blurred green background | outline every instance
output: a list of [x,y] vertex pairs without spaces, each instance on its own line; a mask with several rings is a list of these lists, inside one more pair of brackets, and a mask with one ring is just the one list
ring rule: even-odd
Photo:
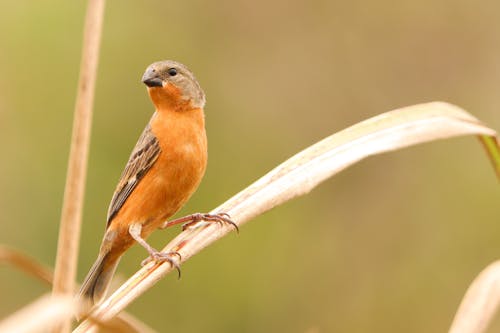
[[[293,154],[328,135],[371,116],[397,107],[439,99],[460,105],[494,128],[500,129],[500,3],[496,1],[260,1],[149,1],[111,1],[107,3],[98,77],[78,275],[80,282],[95,258],[103,232],[107,207],[116,183],[131,150],[153,109],[140,78],[145,68],[153,61],[172,58],[190,66],[209,97],[206,109],[209,141],[209,165],[203,184],[181,214],[210,210]],[[369,159],[341,173],[308,195],[263,215],[193,258],[183,266],[183,278],[178,281],[173,273],[129,307],[129,311],[161,332],[445,332],[467,287],[479,271],[500,256],[499,185],[477,139],[469,137],[428,144]],[[53,267],[79,66],[85,1],[20,0],[0,2],[0,242],[24,251]],[[4,316],[49,290],[45,285],[9,267],[0,266],[0,317]],[[135,246],[120,263],[118,279],[132,275],[147,254]],[[159,247],[179,232],[179,228],[154,234],[150,242]],[[500,330],[500,319],[489,331]]]

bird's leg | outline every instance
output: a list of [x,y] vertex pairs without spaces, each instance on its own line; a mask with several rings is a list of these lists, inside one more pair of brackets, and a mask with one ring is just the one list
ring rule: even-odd
[[[176,252],[161,252],[155,249],[150,245],[146,241],[141,235],[142,225],[138,223],[135,223],[129,226],[129,233],[134,239],[138,243],[147,250],[150,256],[141,262],[142,267],[143,266],[152,261],[159,263],[166,261],[168,261],[178,272],[179,279],[181,275],[180,267],[178,261],[182,259],[180,253]],[[173,259],[174,256],[178,257],[178,260]]]
[[226,213],[210,214],[206,213],[204,214],[200,213],[197,213],[169,221],[165,222],[164,224],[159,227],[162,229],[182,223],[182,230],[186,230],[189,227],[201,221],[210,222],[214,222],[222,224],[226,223],[234,227],[237,233],[239,233],[239,227],[235,222],[231,220],[229,215]]

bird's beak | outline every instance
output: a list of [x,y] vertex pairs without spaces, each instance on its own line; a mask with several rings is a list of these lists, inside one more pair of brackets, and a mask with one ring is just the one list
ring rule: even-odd
[[151,69],[148,68],[144,74],[141,81],[149,87],[163,87],[163,81],[162,79],[158,77],[157,73]]

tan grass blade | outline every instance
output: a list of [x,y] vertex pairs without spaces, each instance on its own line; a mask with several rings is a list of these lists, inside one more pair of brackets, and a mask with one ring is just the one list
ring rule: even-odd
[[[54,295],[70,295],[74,292],[81,224],[86,174],[89,147],[95,84],[96,79],[105,0],[89,0],[85,21],[82,56],[76,101],[75,106],[71,145],[61,219],[55,268],[53,292]],[[70,322],[68,321],[59,326],[54,328],[52,332],[70,332]]]
[[500,302],[500,261],[496,261],[483,270],[476,278],[469,287],[463,299],[450,328],[449,333],[480,333],[485,332],[498,309]]
[[[226,212],[239,226],[268,210],[293,198],[307,193],[321,182],[339,172],[350,165],[366,157],[430,141],[465,135],[475,135],[491,137],[492,146],[487,151],[491,154],[490,149],[498,154],[500,150],[495,131],[484,125],[468,113],[456,106],[441,101],[407,107],[385,113],[352,126],[321,141],[297,154],[212,211],[213,213]],[[150,263],[138,271],[104,302],[97,306],[92,315],[104,322],[115,316],[134,300],[167,274],[172,268],[169,263],[158,264]],[[233,230],[231,226],[205,223],[200,223],[194,227],[184,231],[168,244],[162,251],[178,251],[182,256],[182,262]],[[94,332],[94,326],[86,320],[74,332]],[[500,169],[497,162],[495,170]]]
[[45,266],[40,264],[30,257],[18,251],[6,246],[0,245],[0,263],[3,262],[8,263],[17,268],[45,282],[50,285],[52,285],[53,278],[53,274],[51,270]]
[[54,296],[46,295],[33,302],[0,322],[0,332],[14,332],[18,333],[39,332],[47,332],[48,329],[55,324],[60,323],[71,318],[73,316],[76,309],[76,305],[71,297],[63,296]]

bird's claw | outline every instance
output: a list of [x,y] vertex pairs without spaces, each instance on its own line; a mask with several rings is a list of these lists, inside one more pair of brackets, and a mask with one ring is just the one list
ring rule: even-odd
[[187,222],[182,225],[182,229],[183,231],[195,224],[201,221],[212,222],[216,222],[221,224],[221,225],[225,223],[233,226],[236,232],[239,233],[239,227],[235,222],[231,220],[230,215],[226,213],[222,213],[212,214],[207,213],[205,214],[198,213],[191,215],[191,221]]
[[[181,276],[181,272],[179,263],[182,259],[182,257],[180,253],[176,251],[169,252],[165,252],[155,251],[157,252],[152,252],[149,257],[145,259],[141,262],[141,266],[145,266],[151,262],[155,262],[156,264],[160,264],[166,261],[170,263],[171,266],[177,270],[178,274],[178,276],[179,280]],[[174,257],[178,257],[175,260]]]

